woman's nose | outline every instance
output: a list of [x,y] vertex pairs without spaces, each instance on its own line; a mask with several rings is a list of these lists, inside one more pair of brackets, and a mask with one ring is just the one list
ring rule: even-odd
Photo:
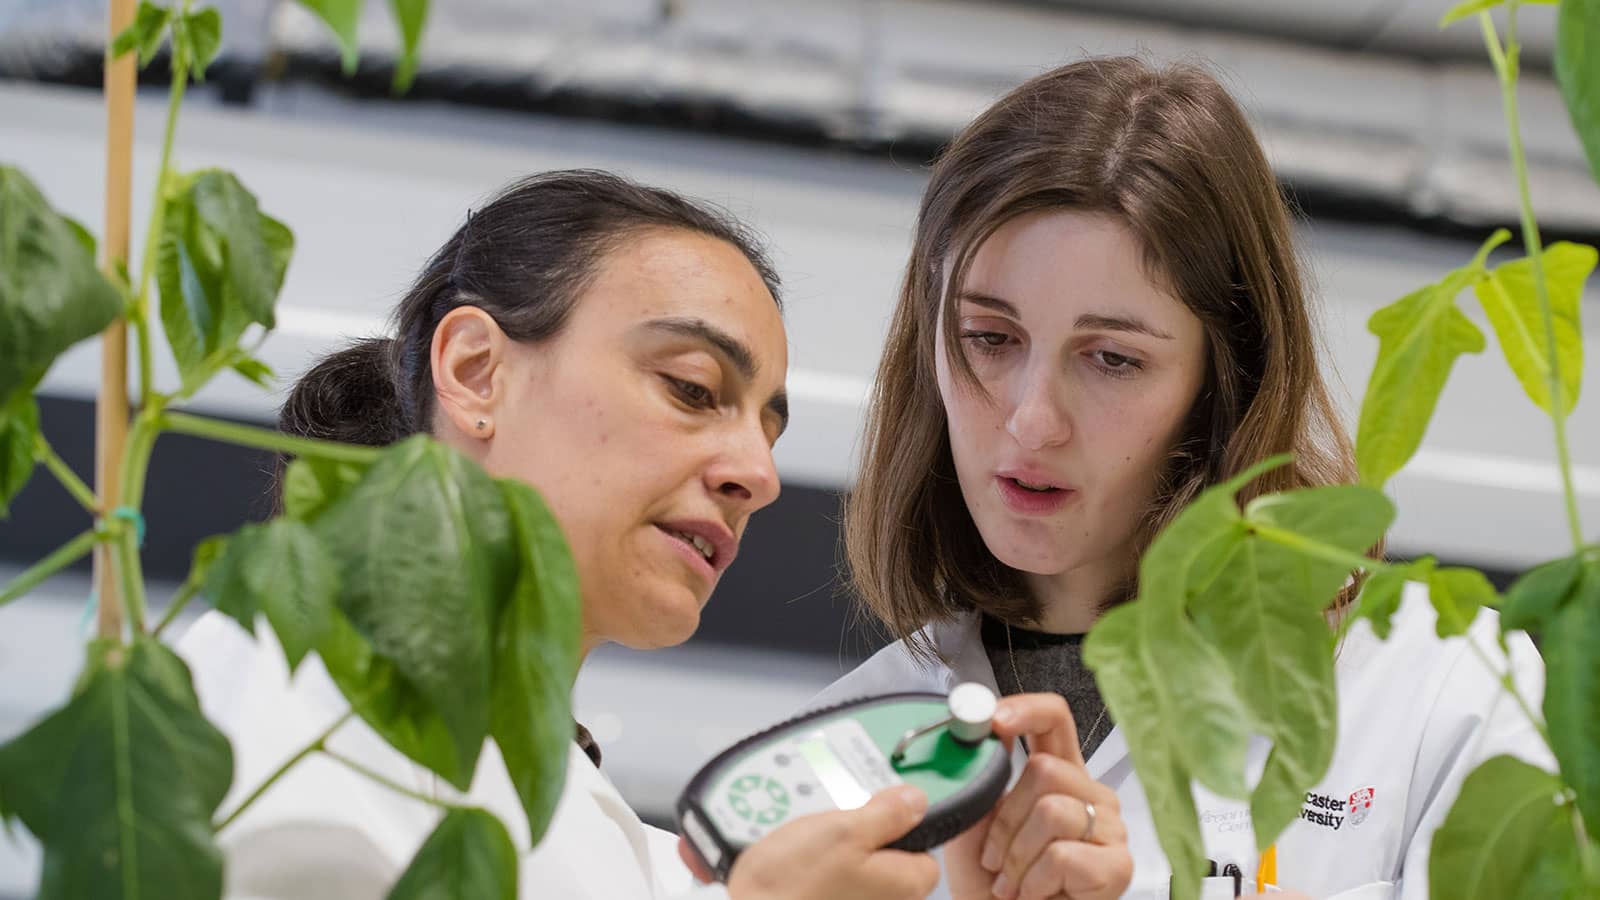
[[1006,431],[1025,449],[1036,450],[1063,444],[1069,439],[1071,432],[1069,417],[1060,398],[1062,389],[1054,372],[1046,371],[1040,365],[1027,372],[1014,394],[1014,404],[1006,421]]

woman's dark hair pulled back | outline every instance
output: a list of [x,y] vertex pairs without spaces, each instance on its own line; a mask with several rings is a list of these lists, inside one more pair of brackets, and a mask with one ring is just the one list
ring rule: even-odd
[[643,231],[680,229],[725,241],[743,252],[776,300],[780,281],[753,232],[724,212],[669,192],[598,170],[564,170],[530,176],[508,186],[482,208],[469,212],[466,221],[429,260],[395,311],[395,338],[368,338],[324,358],[299,380],[280,411],[279,426],[284,433],[366,445],[385,445],[430,428],[433,406],[430,350],[435,327],[453,308],[468,305],[484,309],[511,339],[532,344],[557,335],[608,253]]

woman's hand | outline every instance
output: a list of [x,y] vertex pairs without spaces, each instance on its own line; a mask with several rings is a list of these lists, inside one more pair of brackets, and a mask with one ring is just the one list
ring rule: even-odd
[[1080,749],[1072,715],[1065,701],[1057,694],[1024,694],[1002,699],[994,719],[994,730],[1009,746],[1018,736],[1027,736],[1031,755],[1021,777],[986,820],[948,844],[945,859],[953,897],[962,900],[995,897],[1005,900],[1044,900],[1065,895],[1078,900],[1109,900],[1122,896],[1131,881],[1134,867],[1116,793],[1089,776]]
[[[921,820],[929,804],[926,795],[914,787],[902,786],[881,792],[859,809],[808,815],[783,826],[741,853],[730,872],[728,891],[731,900],[843,900],[850,898],[884,898],[888,900],[922,900],[938,885],[939,865],[929,854],[881,849],[911,831]],[[680,837],[680,855],[702,881],[709,880]]]

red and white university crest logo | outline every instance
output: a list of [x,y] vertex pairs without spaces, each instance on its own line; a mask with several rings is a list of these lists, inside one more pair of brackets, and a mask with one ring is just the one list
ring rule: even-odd
[[1348,805],[1348,811],[1349,823],[1353,826],[1357,826],[1363,823],[1369,815],[1372,807],[1375,795],[1375,787],[1365,787],[1354,792],[1349,796]]

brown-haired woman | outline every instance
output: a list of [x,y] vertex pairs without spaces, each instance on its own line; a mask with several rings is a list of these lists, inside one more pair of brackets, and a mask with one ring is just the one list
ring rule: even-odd
[[[950,846],[945,854],[947,886],[958,896],[1166,897],[1169,874],[1123,740],[1081,659],[1081,639],[1104,610],[1135,597],[1137,560],[1154,535],[1200,491],[1273,455],[1292,451],[1295,462],[1256,480],[1243,494],[1354,481],[1352,450],[1321,372],[1310,304],[1293,247],[1291,218],[1266,159],[1239,106],[1210,74],[1188,64],[1158,69],[1134,58],[1088,59],[1040,75],[1006,95],[965,129],[938,160],[921,206],[914,247],[870,404],[861,469],[844,520],[849,560],[864,605],[899,639],[823,693],[817,703],[888,690],[943,689],[962,681],[983,681],[1002,692],[1053,691],[1069,701],[1086,765],[1035,756],[993,820]],[[1276,848],[1283,884],[1319,897],[1426,897],[1428,844],[1468,770],[1497,751],[1545,760],[1542,743],[1510,704],[1494,710],[1495,678],[1460,639],[1437,640],[1425,592],[1410,592],[1387,643],[1363,625],[1352,630],[1336,663],[1342,715],[1334,764]],[[1257,859],[1248,806],[1198,792],[1206,852],[1215,862],[1253,872]],[[1512,644],[1512,669],[1537,696],[1543,667],[1523,637]],[[1479,646],[1494,646],[1497,624],[1486,614],[1472,629]],[[1252,763],[1260,766],[1270,746],[1252,745]],[[1116,877],[1131,854],[1132,884]],[[1392,689],[1402,670],[1415,690]]]

